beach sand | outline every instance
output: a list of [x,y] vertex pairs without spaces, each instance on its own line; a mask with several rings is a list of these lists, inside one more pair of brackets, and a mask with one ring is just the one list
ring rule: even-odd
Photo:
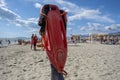
[[[68,73],[68,74],[65,78],[65,80],[120,80],[120,45],[107,45],[101,44],[79,43],[81,44],[73,45],[69,45],[68,48],[68,55],[65,67],[65,69]],[[12,45],[4,48],[0,48],[0,80],[49,80],[51,79],[51,75],[50,64],[45,51],[43,51],[39,49],[36,51],[34,51],[30,49],[30,45]]]

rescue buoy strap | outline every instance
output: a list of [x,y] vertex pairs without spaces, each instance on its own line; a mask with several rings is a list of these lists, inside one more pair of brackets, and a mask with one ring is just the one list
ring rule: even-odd
[[61,15],[68,14],[65,12],[63,12]]
[[67,73],[64,69],[62,72],[63,75],[67,76]]
[[[42,15],[46,17],[47,17],[47,15],[43,13],[40,14]],[[60,15],[62,15],[66,14],[66,12],[64,12]]]
[[47,17],[47,15],[43,13],[40,14],[44,16]]

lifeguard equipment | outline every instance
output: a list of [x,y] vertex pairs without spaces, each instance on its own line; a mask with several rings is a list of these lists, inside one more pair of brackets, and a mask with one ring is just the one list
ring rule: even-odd
[[[65,23],[66,19],[66,13],[64,12],[63,11],[61,15],[60,11],[56,5],[50,5],[52,4],[48,5],[47,4],[47,9],[49,5],[49,8],[47,14],[43,13],[40,14],[44,16],[46,20],[45,24],[45,28],[44,41],[47,54],[49,58],[51,64],[56,68],[58,72],[64,74],[64,75],[68,74],[64,71],[65,62],[66,64],[67,52],[67,48],[66,33],[66,29],[65,31],[66,27]],[[46,10],[46,5],[45,7],[44,5],[41,12],[44,12],[45,8]],[[64,18],[64,22],[63,20]]]

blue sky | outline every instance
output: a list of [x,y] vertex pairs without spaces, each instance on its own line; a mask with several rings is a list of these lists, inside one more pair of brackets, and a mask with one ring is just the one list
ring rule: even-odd
[[0,0],[0,37],[27,37],[31,36],[32,33],[35,33],[39,36],[38,32],[40,27],[37,25],[39,16],[40,10],[44,4],[53,4],[57,5],[60,9],[64,9],[68,14],[67,15],[68,22],[67,27],[67,33],[68,37],[70,34],[80,34],[99,33],[103,33],[116,32],[120,32],[120,11],[119,9],[120,5],[120,0],[90,0],[92,1],[84,0]]

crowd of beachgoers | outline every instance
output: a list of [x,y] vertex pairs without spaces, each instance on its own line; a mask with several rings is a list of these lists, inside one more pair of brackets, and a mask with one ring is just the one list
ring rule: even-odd
[[[31,44],[31,50],[33,45],[34,49],[38,46],[39,47],[43,46],[42,41],[41,39],[36,36],[34,38],[34,34],[32,34],[31,39],[29,38],[28,40],[22,39],[10,40],[12,39],[0,39],[0,47],[2,47],[12,45],[18,45],[16,44],[20,45],[24,45]],[[120,39],[116,38],[112,38],[108,39],[107,38],[93,39],[86,38],[80,39],[76,39],[72,37],[68,39],[67,40],[68,44],[74,43],[72,44],[85,43],[95,43],[106,44],[115,45],[119,45],[120,43]]]

